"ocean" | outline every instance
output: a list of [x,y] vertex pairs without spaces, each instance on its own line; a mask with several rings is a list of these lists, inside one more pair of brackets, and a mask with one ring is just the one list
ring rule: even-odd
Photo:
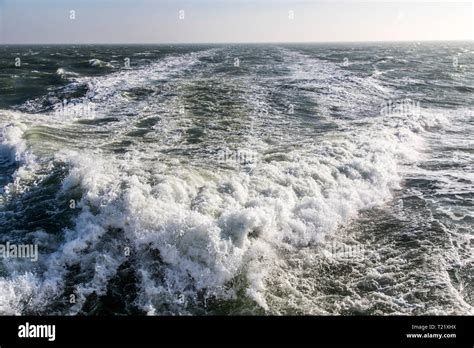
[[463,315],[474,314],[474,42],[410,42],[398,43],[214,45],[44,45],[0,46],[0,245],[38,246],[38,258],[3,256],[0,265],[0,315],[18,315]]

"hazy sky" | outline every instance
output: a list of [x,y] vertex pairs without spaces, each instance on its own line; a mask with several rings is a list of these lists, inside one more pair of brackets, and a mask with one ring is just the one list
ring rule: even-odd
[[333,1],[309,0],[132,0],[0,0],[0,43],[173,43],[244,42],[307,42],[330,41],[381,41],[404,40],[472,40],[474,36],[474,1],[384,1],[380,0],[368,1],[346,0]]

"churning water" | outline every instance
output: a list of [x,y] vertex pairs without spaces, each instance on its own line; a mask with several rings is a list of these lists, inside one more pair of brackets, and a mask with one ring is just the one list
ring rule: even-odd
[[473,268],[474,174],[474,43],[437,43],[305,45],[139,46],[0,46],[0,239],[0,243],[38,244],[39,259],[4,258],[0,264],[0,314],[472,314],[474,301]]

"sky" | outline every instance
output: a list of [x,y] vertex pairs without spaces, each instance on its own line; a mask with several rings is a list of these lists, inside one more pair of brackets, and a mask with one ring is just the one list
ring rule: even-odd
[[365,1],[357,0],[153,0],[0,0],[0,44],[101,43],[117,44],[136,43],[212,43],[265,42],[316,42],[391,41],[454,40],[474,40],[474,0],[446,0],[442,1],[408,0],[391,1],[381,0]]

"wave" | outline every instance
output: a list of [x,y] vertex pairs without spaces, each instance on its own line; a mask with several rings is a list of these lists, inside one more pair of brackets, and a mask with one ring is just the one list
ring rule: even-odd
[[8,179],[1,183],[7,186],[1,187],[4,198],[15,192],[23,190],[25,185],[24,181],[30,180],[37,165],[36,156],[28,149],[27,144],[24,138],[24,133],[28,127],[25,124],[18,121],[18,113],[5,111],[0,110],[0,115],[11,122],[3,122],[0,125],[0,161],[2,172],[7,173]]
[[[158,160],[152,160],[155,148],[148,144],[144,147],[136,147],[132,155],[105,153],[101,150],[59,151],[54,160],[70,168],[61,186],[62,195],[79,189],[81,193],[73,226],[64,230],[57,249],[43,255],[39,272],[13,272],[0,280],[0,312],[6,314],[51,311],[51,304],[72,294],[76,297],[74,304],[56,309],[59,313],[76,314],[83,310],[91,296],[105,296],[120,270],[128,269],[137,289],[133,303],[142,311],[150,315],[167,313],[190,314],[197,307],[205,308],[207,301],[235,299],[243,293],[261,309],[271,312],[268,301],[271,296],[268,275],[283,271],[284,255],[316,244],[342,226],[356,218],[361,211],[382,205],[391,199],[393,191],[401,187],[401,168],[423,157],[424,136],[432,127],[445,127],[450,121],[439,114],[424,110],[415,114],[408,111],[395,114],[358,117],[356,126],[351,119],[337,119],[338,129],[327,133],[317,141],[278,152],[258,148],[258,161],[252,171],[195,165],[158,155]],[[328,108],[335,104],[362,111],[378,106],[391,92],[372,79],[358,78],[332,64],[283,50],[290,73],[281,83],[293,83],[303,91],[327,90],[317,96],[317,104]],[[122,91],[149,85],[158,79],[181,77],[184,69],[198,62],[199,53],[182,57],[172,57],[138,71],[124,71],[104,77],[81,79],[89,85],[88,99],[110,108],[126,104]],[[247,90],[263,92],[267,87],[252,85],[252,80],[238,80],[248,83]],[[269,133],[273,132],[274,123],[262,121]],[[38,235],[38,241],[46,241],[51,235]],[[71,276],[82,281],[71,281]],[[258,105],[263,101],[252,99]]]
[[63,68],[58,68],[56,72],[56,74],[60,76],[61,78],[66,79],[69,77],[79,76],[80,75],[74,72],[68,71]]
[[113,65],[111,63],[102,61],[103,60],[97,59],[90,59],[89,62],[90,65],[96,67],[102,67],[113,68]]

